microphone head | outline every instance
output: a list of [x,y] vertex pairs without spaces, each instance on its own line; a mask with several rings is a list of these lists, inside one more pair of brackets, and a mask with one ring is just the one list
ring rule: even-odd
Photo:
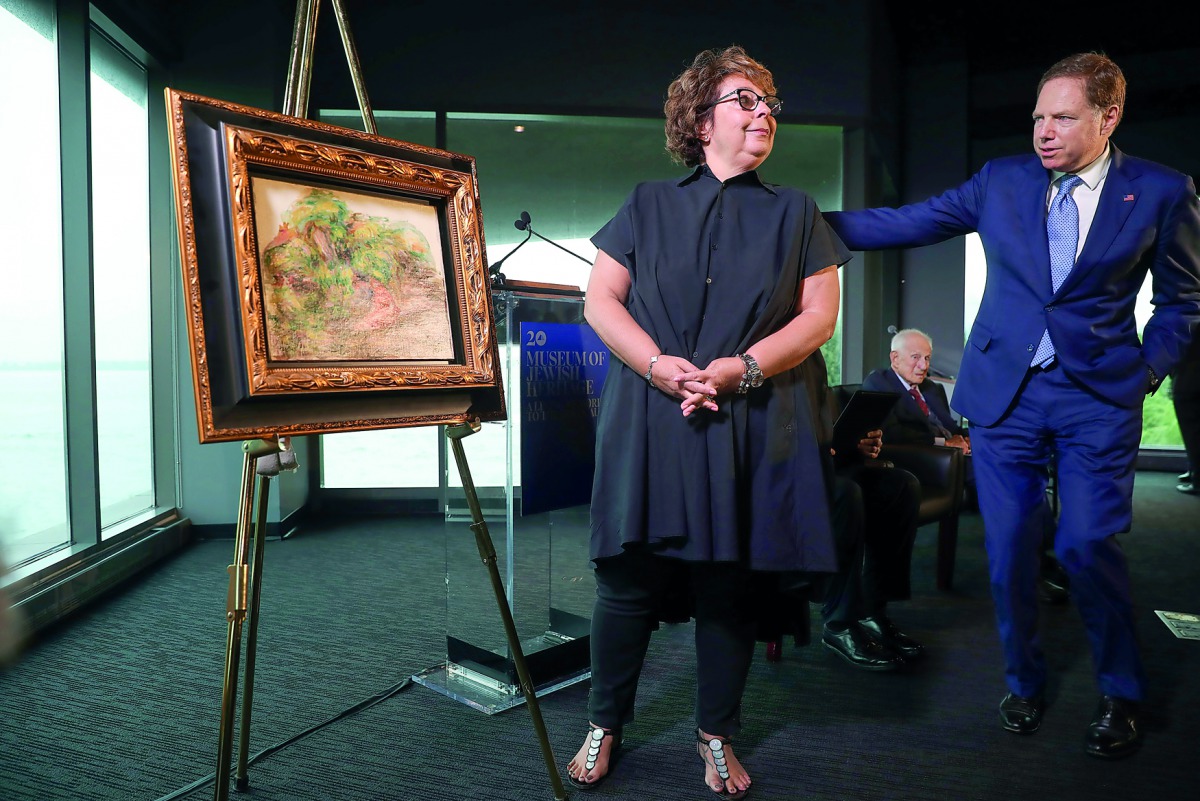
[[895,325],[889,325],[886,330],[890,334],[894,335],[899,332]]
[[531,222],[531,217],[527,211],[522,211],[519,219],[514,222],[515,227],[519,230],[526,230],[529,226]]
[[517,219],[514,223],[515,228],[518,230],[525,230],[527,223],[522,219]]

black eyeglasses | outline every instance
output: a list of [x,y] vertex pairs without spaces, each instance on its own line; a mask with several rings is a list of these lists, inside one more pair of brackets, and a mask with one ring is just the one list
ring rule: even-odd
[[736,98],[739,105],[743,110],[754,111],[760,101],[766,104],[771,116],[776,116],[781,112],[782,102],[779,97],[772,95],[760,95],[748,88],[739,88],[720,97],[711,103],[702,106],[700,110],[704,111],[730,99]]

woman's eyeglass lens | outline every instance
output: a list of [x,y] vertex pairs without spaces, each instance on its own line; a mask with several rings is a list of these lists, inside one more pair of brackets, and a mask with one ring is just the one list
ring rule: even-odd
[[771,95],[762,96],[747,88],[740,88],[721,97],[708,106],[710,108],[735,96],[741,109],[748,111],[754,111],[760,101],[764,103],[772,116],[778,115],[782,107],[782,101],[777,96]]

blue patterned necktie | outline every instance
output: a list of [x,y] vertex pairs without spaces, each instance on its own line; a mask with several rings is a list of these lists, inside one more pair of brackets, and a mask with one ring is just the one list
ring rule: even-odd
[[[1079,235],[1079,215],[1078,208],[1071,195],[1072,189],[1083,181],[1078,175],[1064,175],[1060,181],[1058,191],[1050,205],[1047,218],[1047,229],[1051,269],[1052,289],[1056,292],[1074,267]],[[1055,350],[1047,328],[1043,334],[1030,366],[1045,366],[1054,359]]]

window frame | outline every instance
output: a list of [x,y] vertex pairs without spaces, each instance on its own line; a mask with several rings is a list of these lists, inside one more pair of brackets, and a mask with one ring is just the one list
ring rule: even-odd
[[[16,605],[25,607],[27,620],[34,629],[114,585],[169,550],[168,539],[178,544],[186,537],[179,508],[180,480],[177,468],[179,447],[177,328],[178,258],[174,246],[174,225],[164,95],[167,77],[161,65],[100,10],[79,0],[53,2],[58,65],[60,158],[62,202],[62,249],[63,295],[65,426],[68,537],[65,544],[9,568],[0,581]],[[149,194],[150,308],[150,357],[154,506],[105,528],[101,526],[96,404],[90,128],[91,37],[95,32],[145,68],[147,83],[146,122],[150,164]],[[76,583],[72,580],[93,569],[97,575]]]

